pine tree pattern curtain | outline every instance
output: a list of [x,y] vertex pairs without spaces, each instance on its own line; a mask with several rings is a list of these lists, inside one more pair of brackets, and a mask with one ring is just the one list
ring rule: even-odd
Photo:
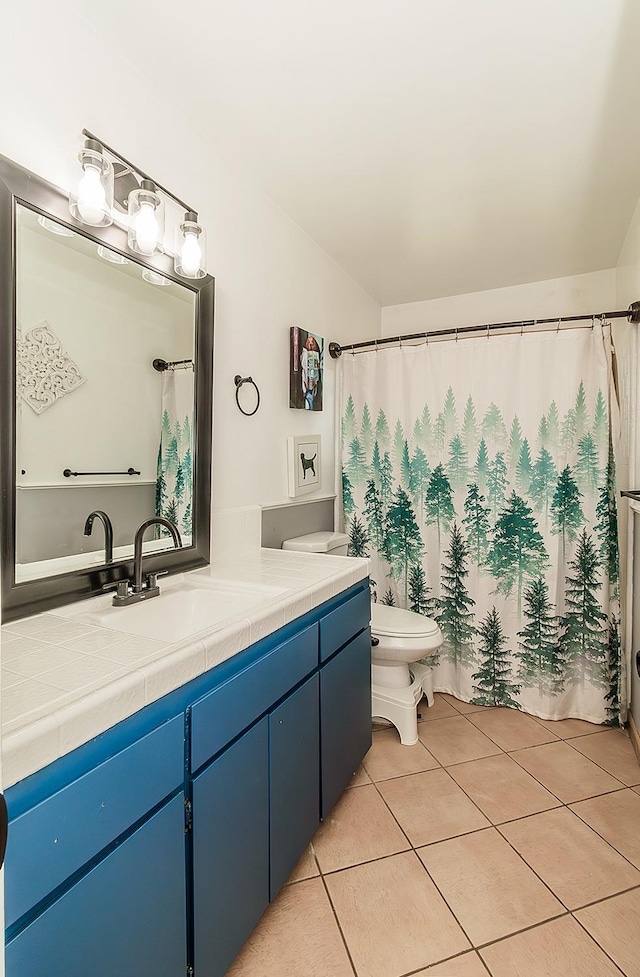
[[[156,514],[169,519],[179,530],[183,538],[183,545],[189,545],[192,532],[192,481],[194,380],[193,369],[181,370],[167,370],[163,372],[161,434],[158,454],[156,488]],[[159,530],[158,535],[165,533]]]
[[511,706],[547,719],[574,718],[616,725],[626,717],[626,678],[620,638],[619,557],[614,452],[618,418],[612,384],[610,328],[596,323],[592,328],[465,339],[373,351],[342,358],[340,396],[343,513],[352,555],[369,555],[376,598],[437,619],[445,640],[437,660],[426,660],[434,669],[434,688],[478,704]]

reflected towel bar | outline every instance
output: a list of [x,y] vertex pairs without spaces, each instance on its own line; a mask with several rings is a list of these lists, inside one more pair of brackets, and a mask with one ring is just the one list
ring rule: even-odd
[[81,472],[73,471],[68,468],[63,470],[63,475],[65,478],[81,476],[116,476],[121,475],[136,476],[141,474],[141,472],[130,467],[128,470],[119,472]]

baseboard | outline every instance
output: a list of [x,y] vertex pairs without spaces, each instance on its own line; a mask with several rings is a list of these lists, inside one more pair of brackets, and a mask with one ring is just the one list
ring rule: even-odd
[[633,716],[630,713],[628,717],[629,723],[629,728],[630,738],[639,762],[640,762],[640,734],[634,720]]

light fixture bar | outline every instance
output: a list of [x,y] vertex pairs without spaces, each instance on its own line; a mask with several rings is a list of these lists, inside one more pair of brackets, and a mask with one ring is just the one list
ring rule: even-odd
[[180,206],[183,210],[195,213],[197,216],[197,211],[175,195],[151,176],[132,163],[100,138],[88,130],[83,128],[82,133],[86,138],[95,140],[111,155],[131,169],[132,171],[143,179],[152,181],[159,190]]

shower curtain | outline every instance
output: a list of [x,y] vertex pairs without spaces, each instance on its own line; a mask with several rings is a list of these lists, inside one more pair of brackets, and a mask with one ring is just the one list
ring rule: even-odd
[[192,493],[194,376],[192,368],[178,370],[168,369],[163,372],[161,430],[161,437],[158,454],[156,489],[156,514],[169,519],[179,530],[183,537],[183,544],[190,539],[192,532]]
[[352,554],[371,557],[374,598],[436,618],[445,639],[438,657],[427,661],[434,669],[434,689],[477,704],[510,706],[547,719],[574,718],[617,725],[626,718],[626,675],[621,651],[619,558],[614,451],[619,423],[612,381],[610,329],[598,323],[591,328],[441,341],[343,356],[340,400],[343,516]]

